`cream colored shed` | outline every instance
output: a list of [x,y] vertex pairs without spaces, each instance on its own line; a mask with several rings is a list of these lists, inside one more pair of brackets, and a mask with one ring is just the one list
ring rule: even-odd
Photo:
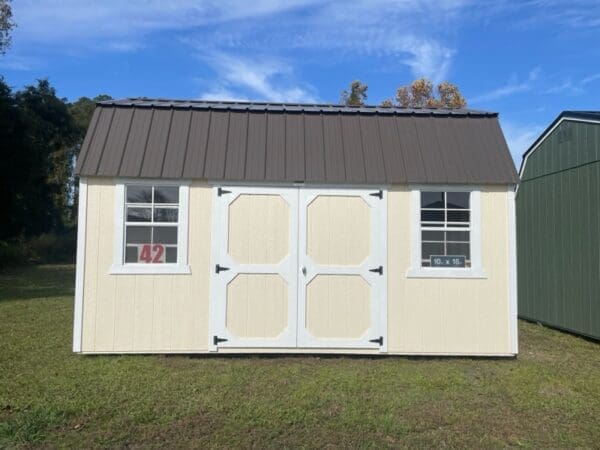
[[418,109],[131,99],[98,103],[76,167],[80,176],[78,246],[73,351],[85,353],[329,353],[508,356],[517,354],[514,192],[517,176],[495,114],[469,110]]

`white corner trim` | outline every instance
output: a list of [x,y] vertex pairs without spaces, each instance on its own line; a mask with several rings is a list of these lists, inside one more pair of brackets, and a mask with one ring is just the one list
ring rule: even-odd
[[[143,179],[115,179],[114,220],[113,262],[108,274],[123,275],[152,274],[192,274],[188,263],[189,231],[189,195],[190,183],[186,181],[147,180]],[[126,184],[163,185],[174,185],[179,186],[179,207],[177,257],[177,264],[124,264],[125,216],[125,188]]]
[[515,200],[515,190],[509,189],[507,194],[508,222],[508,235],[509,293],[510,335],[511,343],[511,353],[518,354],[518,325],[517,321],[518,313],[517,259],[516,221]]
[[86,234],[87,204],[87,180],[80,177],[79,188],[78,218],[77,235],[76,268],[75,293],[74,308],[73,331],[73,342],[72,351],[78,353],[82,351],[82,333],[83,311],[84,278],[85,268],[85,256]]
[[[406,278],[446,278],[469,279],[484,279],[488,277],[482,267],[481,238],[481,188],[477,186],[459,185],[455,186],[451,185],[410,185],[410,213],[411,265],[406,274]],[[420,194],[422,190],[433,191],[457,191],[470,192],[471,228],[471,237],[470,241],[471,253],[471,268],[433,268],[421,266],[421,233],[420,210]]]

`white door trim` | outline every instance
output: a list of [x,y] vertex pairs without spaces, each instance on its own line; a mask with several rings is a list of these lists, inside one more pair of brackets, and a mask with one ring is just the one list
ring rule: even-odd
[[[291,187],[270,187],[222,185],[213,189],[213,221],[211,253],[211,285],[209,351],[216,351],[219,347],[248,348],[263,348],[296,347],[297,311],[296,307],[298,254],[297,238],[298,232],[298,189]],[[279,195],[289,204],[289,254],[278,264],[239,264],[228,255],[229,205],[242,194],[261,195]],[[227,286],[239,273],[271,273],[280,275],[288,284],[288,318],[287,327],[283,333],[274,338],[245,338],[236,336],[226,328],[226,300]],[[229,270],[217,273],[216,265],[227,267]],[[215,336],[228,340],[216,344]]]
[[[387,190],[361,189],[319,189],[305,188],[299,190],[299,241],[298,322],[298,347],[306,348],[377,348],[382,352],[387,352],[387,252],[386,248],[387,236]],[[359,266],[352,267],[342,266],[326,266],[315,263],[306,253],[307,243],[307,233],[306,229],[308,206],[318,195],[335,196],[360,196],[372,209],[370,235],[371,244],[369,257]],[[370,305],[371,319],[371,326],[364,335],[357,339],[331,339],[314,338],[306,328],[306,289],[309,282],[318,274],[355,274],[360,275],[370,284],[372,293]],[[380,266],[384,267],[382,275],[370,270]],[[382,337],[382,345],[370,341]],[[302,267],[306,268],[306,275],[300,273]],[[381,198],[371,195],[375,193],[381,193]]]

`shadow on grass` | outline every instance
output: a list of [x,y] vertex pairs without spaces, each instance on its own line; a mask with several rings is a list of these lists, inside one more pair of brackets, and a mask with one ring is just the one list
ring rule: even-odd
[[74,295],[75,274],[73,265],[34,265],[7,269],[0,272],[0,302],[15,300],[35,299]]

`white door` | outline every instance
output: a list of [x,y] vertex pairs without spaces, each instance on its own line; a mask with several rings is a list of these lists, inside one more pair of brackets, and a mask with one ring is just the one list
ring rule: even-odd
[[310,348],[378,348],[385,352],[387,347],[386,302],[387,259],[386,254],[386,209],[387,199],[385,191],[345,189],[301,189],[299,199],[299,266],[298,299],[298,346]]
[[210,344],[213,351],[220,347],[249,347],[260,348],[296,346],[297,305],[297,280],[298,190],[294,188],[279,188],[222,186],[214,189],[213,200],[214,204],[213,213],[211,300],[211,327]]
[[290,187],[252,187],[222,186],[214,188],[212,255],[210,342],[212,352],[221,347],[248,348],[377,348],[382,352],[387,349],[386,320],[386,215],[387,193],[383,190],[331,189],[314,189]]

